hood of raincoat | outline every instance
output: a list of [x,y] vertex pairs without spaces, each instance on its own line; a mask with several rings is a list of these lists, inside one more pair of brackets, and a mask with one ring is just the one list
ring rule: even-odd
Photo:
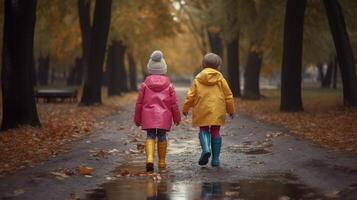
[[219,71],[212,68],[204,68],[196,77],[196,79],[201,83],[205,85],[214,85],[221,80],[222,80],[223,76],[222,75]]
[[170,81],[168,77],[160,75],[151,75],[147,77],[144,82],[147,86],[147,87],[156,92],[159,92],[165,89],[170,86]]

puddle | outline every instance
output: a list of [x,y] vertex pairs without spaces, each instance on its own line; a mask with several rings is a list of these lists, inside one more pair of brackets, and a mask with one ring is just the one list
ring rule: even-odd
[[278,176],[276,177],[268,177],[256,179],[251,179],[241,180],[237,183],[219,182],[206,183],[194,182],[179,182],[171,181],[167,179],[157,180],[156,181],[149,177],[134,178],[130,177],[121,178],[104,184],[101,188],[91,191],[86,197],[87,200],[98,200],[105,199],[112,200],[127,199],[138,200],[144,199],[167,200],[186,200],[203,199],[207,200],[246,199],[256,200],[265,199],[265,200],[274,199],[327,199],[317,191],[298,183],[294,180],[289,181],[285,176]]
[[257,155],[268,154],[272,153],[271,150],[265,148],[259,147],[253,147],[239,146],[238,145],[228,148],[234,151],[233,152],[239,153],[243,153],[249,155]]
[[270,149],[271,146],[272,148],[272,144],[271,142],[263,141],[264,142],[256,141],[245,141],[240,144],[233,145],[228,147],[228,149],[232,150],[233,152],[240,153],[248,154],[252,155],[267,154],[273,153],[272,152]]
[[168,145],[168,154],[172,154],[174,155],[181,154],[186,152],[190,152],[192,151],[192,147],[194,147],[198,149],[199,145],[198,140],[187,140],[183,141],[177,141],[173,142]]

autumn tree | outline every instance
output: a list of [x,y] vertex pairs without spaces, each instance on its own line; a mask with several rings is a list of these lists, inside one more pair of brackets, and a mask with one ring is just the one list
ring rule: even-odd
[[129,85],[130,91],[137,91],[137,76],[136,76],[137,74],[136,65],[133,55],[130,53],[127,54],[128,59],[129,71],[129,78],[130,82]]
[[95,4],[94,16],[93,21],[93,26],[91,30],[90,44],[88,64],[87,66],[84,87],[81,102],[82,105],[91,105],[101,103],[102,69],[106,48],[107,39],[109,30],[111,14],[111,0],[97,0]]
[[249,43],[248,51],[246,61],[244,75],[244,83],[243,98],[256,100],[261,98],[259,82],[261,69],[263,62],[264,55],[266,50],[270,48],[271,44],[270,38],[268,37],[270,32],[274,31],[272,28],[276,22],[276,17],[279,13],[281,2],[277,1],[275,2],[267,0],[263,1],[254,1],[251,0],[243,2],[242,5],[246,11],[246,19],[242,25],[245,34],[248,39]]
[[176,3],[179,11],[177,14],[181,22],[185,24],[190,32],[193,36],[197,47],[199,48],[202,55],[205,55],[210,50],[207,33],[208,21],[208,10],[209,2],[202,0],[195,0],[185,1],[177,0],[173,2]]
[[311,66],[316,66],[319,75],[318,79],[319,79],[321,88],[328,88],[331,86],[333,77],[336,72],[335,69],[335,64],[334,60],[336,55],[329,27],[325,10],[324,6],[322,1],[308,1],[306,5],[304,21],[303,46],[302,68],[303,70]]
[[304,15],[306,0],[288,0],[286,5],[286,9],[284,29],[284,36],[283,59],[281,77],[281,95],[280,110],[285,111],[294,112],[303,110],[301,95],[301,84],[302,62],[303,29],[304,21]]
[[128,91],[127,80],[127,75],[124,63],[126,47],[119,41],[113,41],[108,51],[107,65],[108,81],[108,95],[110,96],[119,95],[123,92],[127,92]]
[[344,105],[357,106],[357,83],[355,63],[354,57],[351,45],[347,31],[343,13],[342,12],[340,4],[337,0],[324,0],[324,4],[326,8],[326,11],[332,34],[335,46],[340,68],[343,85]]
[[228,82],[232,90],[233,96],[237,97],[241,96],[240,83],[240,72],[239,51],[240,27],[242,23],[241,20],[245,17],[242,16],[241,1],[232,0],[226,1],[215,1],[213,6],[216,8],[214,10],[217,22],[220,26],[222,39],[226,45],[227,55],[227,72]]
[[87,73],[89,62],[90,42],[92,29],[91,16],[91,1],[87,0],[78,0],[77,2],[79,21],[81,33],[82,43],[82,54],[81,59],[77,61],[79,65],[74,65],[78,68],[82,68],[82,72],[83,70]]
[[220,29],[214,25],[210,25],[209,29],[208,27],[207,30],[208,39],[210,46],[211,52],[212,52],[220,56],[221,57],[223,57],[223,46],[221,36]]
[[[109,77],[109,83],[120,83],[119,85],[121,92],[125,92],[129,90],[136,90],[136,68],[138,63],[142,60],[142,71],[146,72],[146,64],[148,57],[153,50],[161,48],[163,47],[157,44],[160,39],[174,36],[177,30],[177,25],[173,20],[170,9],[171,2],[167,0],[149,0],[144,2],[139,0],[134,0],[132,1],[119,1],[113,2],[113,11],[109,39],[113,45],[117,47],[117,51],[113,55],[115,59],[117,59],[116,63],[107,69],[111,77]],[[125,66],[125,61],[126,54],[132,56],[127,56],[129,66]],[[109,70],[114,70],[118,72],[115,76]]]
[[[49,4],[47,0],[38,0],[37,7],[37,15],[34,42],[34,53],[35,61],[38,61],[37,66],[39,65],[40,58],[49,56],[49,72],[61,72],[62,74],[70,70],[70,66],[79,54],[81,49],[80,46],[81,45],[80,28],[78,25],[78,19],[76,1],[53,0]],[[53,76],[54,74],[49,75],[49,77]]]
[[1,129],[4,130],[11,128],[15,128],[21,125],[26,125],[39,126],[40,123],[37,112],[34,95],[34,77],[35,73],[34,68],[33,45],[34,41],[34,31],[36,19],[36,0],[21,0],[17,1],[13,0],[4,0],[5,15],[3,45],[1,80],[3,112]]

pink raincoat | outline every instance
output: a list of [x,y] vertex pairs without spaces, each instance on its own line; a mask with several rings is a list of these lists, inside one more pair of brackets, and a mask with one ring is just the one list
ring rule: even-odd
[[180,122],[181,118],[176,96],[176,93],[173,85],[170,81],[168,77],[161,75],[149,75],[141,85],[140,88],[136,104],[135,111],[134,122],[141,125],[143,130],[155,128],[162,129],[169,131],[172,125],[172,120],[176,123]]

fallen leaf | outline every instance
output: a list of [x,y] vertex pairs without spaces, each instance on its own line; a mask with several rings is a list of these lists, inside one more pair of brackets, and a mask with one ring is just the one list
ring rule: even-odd
[[120,151],[117,149],[112,149],[108,151],[108,153],[113,154],[114,153],[118,153]]
[[135,154],[140,153],[140,151],[133,149],[129,149],[129,151],[131,154]]
[[79,167],[78,168],[79,174],[82,175],[91,175],[95,170],[96,169],[89,167],[85,166],[81,166]]
[[131,173],[127,170],[125,170],[121,172],[120,175],[123,176],[129,176],[130,174]]
[[70,177],[69,176],[62,172],[51,172],[51,174],[56,176],[56,178],[63,179]]
[[145,149],[145,145],[143,144],[137,144],[137,150],[142,151]]

